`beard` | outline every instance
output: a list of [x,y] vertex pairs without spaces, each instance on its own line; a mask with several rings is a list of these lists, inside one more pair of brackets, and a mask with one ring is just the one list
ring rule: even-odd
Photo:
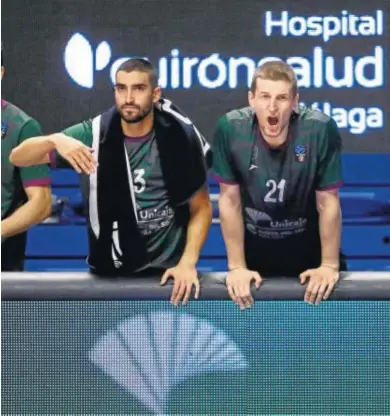
[[139,110],[140,110],[138,114],[134,115],[126,115],[120,108],[119,110],[122,120],[129,124],[134,124],[139,122],[146,118],[152,111],[153,109],[153,102],[151,105],[147,107],[142,109],[142,108],[136,105],[133,105]]

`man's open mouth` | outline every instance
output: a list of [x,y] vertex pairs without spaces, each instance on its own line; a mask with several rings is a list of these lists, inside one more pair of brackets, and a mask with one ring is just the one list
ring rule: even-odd
[[278,117],[274,117],[270,116],[267,119],[268,123],[272,126],[277,125],[278,123],[278,119],[279,121]]

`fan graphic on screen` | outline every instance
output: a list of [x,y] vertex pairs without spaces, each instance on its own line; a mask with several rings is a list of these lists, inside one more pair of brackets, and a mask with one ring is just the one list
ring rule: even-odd
[[170,391],[176,386],[192,376],[208,372],[231,371],[241,370],[247,368],[247,361],[237,346],[226,334],[209,323],[187,314],[182,314],[170,312],[156,312],[134,317],[120,323],[115,330],[110,331],[100,338],[90,351],[89,356],[90,360],[114,380],[132,394],[153,412],[158,415],[166,414],[166,408]]

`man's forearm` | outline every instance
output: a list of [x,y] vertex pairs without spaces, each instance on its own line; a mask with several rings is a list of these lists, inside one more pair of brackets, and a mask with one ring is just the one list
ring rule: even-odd
[[192,266],[197,264],[200,254],[200,252],[206,240],[212,221],[212,205],[210,203],[205,205],[193,212],[192,211],[187,230],[187,236],[186,245],[182,256],[179,263]]
[[339,260],[340,246],[342,222],[341,219],[341,210],[338,202],[322,208],[319,213],[319,222],[321,245],[321,250],[322,260],[321,265],[333,267],[339,269]]
[[244,226],[241,208],[241,204],[235,204],[227,198],[220,198],[219,207],[221,226],[222,231],[226,247],[228,259],[228,266],[230,270],[241,267],[246,268],[246,263],[244,251]]
[[55,149],[55,140],[57,136],[62,134],[52,134],[54,135],[34,137],[24,141],[18,146],[12,150],[10,157],[10,162],[16,166],[21,167],[25,167],[47,163],[49,163],[49,155],[51,151]]
[[49,216],[51,212],[51,201],[43,201],[36,199],[38,200],[30,200],[18,209],[9,217],[1,221],[1,232],[2,238],[8,237],[19,234],[25,231],[29,228],[41,222]]

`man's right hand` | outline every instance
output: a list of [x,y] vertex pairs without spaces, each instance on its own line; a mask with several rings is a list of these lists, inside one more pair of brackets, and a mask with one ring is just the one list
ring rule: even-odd
[[96,169],[98,163],[96,159],[93,154],[94,150],[91,148],[85,145],[80,141],[68,136],[61,137],[56,137],[55,142],[55,147],[59,154],[79,173],[84,173],[88,175],[92,174]]
[[255,302],[251,294],[250,287],[252,280],[254,280],[256,288],[258,289],[262,283],[262,279],[259,273],[247,269],[242,267],[234,269],[228,273],[226,280],[226,284],[228,289],[229,294],[233,301],[239,306],[241,310],[248,308]]

